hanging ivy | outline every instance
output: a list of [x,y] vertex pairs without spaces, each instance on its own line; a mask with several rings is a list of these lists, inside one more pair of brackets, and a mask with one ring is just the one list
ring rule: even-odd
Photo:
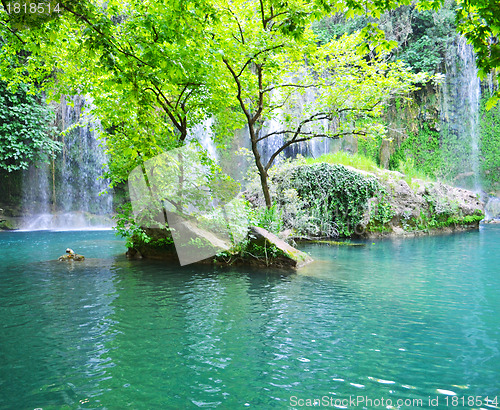
[[21,84],[15,92],[10,92],[4,83],[0,81],[0,170],[11,172],[23,169],[27,169],[30,164],[37,161],[47,161],[51,154],[60,151],[61,147],[60,143],[53,140],[50,135],[54,128],[50,126],[52,120],[51,113],[47,106],[37,101],[36,97],[28,93],[28,87]]
[[[310,215],[314,215],[322,227],[335,225],[338,236],[350,236],[354,234],[367,209],[369,199],[378,196],[382,202],[384,197],[384,190],[375,178],[366,177],[341,165],[335,164],[320,163],[309,165],[297,165],[286,167],[281,171],[274,173],[272,177],[272,182],[276,190],[276,201],[285,211],[290,208],[289,194],[290,190],[295,190],[300,201],[300,207]],[[387,204],[380,209],[385,213],[391,204]],[[320,234],[329,234],[323,230]]]

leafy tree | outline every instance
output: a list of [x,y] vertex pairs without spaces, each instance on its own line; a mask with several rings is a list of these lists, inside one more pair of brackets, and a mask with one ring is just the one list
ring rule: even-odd
[[[496,0],[457,0],[456,18],[458,30],[464,35],[473,46],[476,53],[476,60],[479,71],[479,76],[484,79],[490,72],[496,71],[497,77],[500,81],[500,3]],[[485,107],[490,110],[500,99],[500,88],[491,97]]]
[[[309,92],[317,95],[315,107],[300,107],[301,115],[282,119],[282,129],[274,132],[286,137],[285,145],[318,136],[340,137],[343,133],[380,134],[382,129],[374,124],[389,94],[408,91],[410,77],[399,64],[391,65],[384,60],[384,51],[396,44],[385,38],[376,21],[368,21],[360,33],[367,40],[348,38],[317,47],[309,27],[312,22],[329,13],[343,13],[346,18],[364,14],[376,20],[386,11],[410,4],[410,0],[390,0],[382,2],[316,0],[312,2],[271,0],[213,2],[209,0],[167,1],[111,0],[106,2],[61,0],[61,13],[51,19],[18,22],[7,10],[5,0],[0,14],[1,62],[2,78],[12,84],[22,82],[28,76],[41,87],[54,90],[53,97],[61,93],[86,93],[93,97],[97,114],[108,132],[108,148],[113,155],[112,172],[118,182],[137,164],[169,147],[184,143],[191,127],[209,115],[235,116],[230,94],[235,95],[244,121],[249,127],[252,148],[268,205],[271,201],[267,192],[267,170],[273,163],[263,164],[257,148],[259,142],[271,136],[259,134],[266,120],[276,119],[280,107],[299,108],[300,93]],[[458,29],[473,42],[483,74],[498,66],[498,5],[492,0],[460,0],[457,15]],[[439,9],[442,0],[421,0],[416,4],[423,9]],[[332,129],[313,129],[312,125],[323,120],[334,122]],[[358,48],[358,55],[351,50],[350,46]],[[216,65],[221,61],[224,71]]]
[[29,89],[26,85],[20,86],[15,93],[9,92],[6,87],[5,83],[0,81],[0,169],[10,172],[27,169],[30,164],[39,161],[47,161],[53,155],[61,149],[61,145],[50,137],[53,130],[51,126],[52,114],[45,104],[41,103],[35,96],[28,93]]
[[211,69],[211,56],[204,47],[213,15],[207,2],[193,0],[178,2],[111,1],[106,3],[61,1],[61,16],[44,24],[42,28],[36,27],[25,30],[6,30],[1,34],[8,40],[2,52],[23,68],[23,72],[6,68],[11,84],[27,75],[48,91],[50,97],[56,100],[63,94],[84,94],[92,97],[94,114],[98,117],[107,133],[106,138],[111,157],[110,172],[113,182],[123,181],[128,173],[139,163],[159,153],[164,149],[181,144],[186,140],[189,129],[208,115],[217,98],[208,99],[212,83],[217,81],[217,73]]
[[[280,8],[278,4],[257,2],[232,2],[226,4],[221,19],[220,31],[216,40],[221,49],[222,60],[232,79],[235,94],[248,127],[252,151],[259,174],[266,204],[269,209],[272,204],[268,184],[268,171],[279,154],[291,145],[318,137],[339,138],[346,134],[369,135],[378,135],[384,132],[382,125],[376,121],[381,114],[385,103],[394,95],[407,93],[412,87],[413,75],[400,63],[388,63],[383,52],[370,56],[358,51],[367,49],[367,43],[358,35],[346,36],[317,47],[312,32],[305,23],[315,16],[309,9],[309,3],[294,2],[295,9],[288,6]],[[281,145],[265,163],[258,148],[260,142],[278,135],[285,138]],[[279,130],[265,130],[266,121],[279,119],[283,108],[292,113],[281,118]],[[314,102],[305,104],[300,97],[305,93],[312,93]],[[289,31],[286,25],[293,25],[294,30]]]

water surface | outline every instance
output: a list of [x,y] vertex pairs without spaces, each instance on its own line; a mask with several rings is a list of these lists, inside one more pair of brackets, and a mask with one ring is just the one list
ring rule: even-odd
[[[298,399],[363,397],[389,400],[422,399],[422,407],[405,405],[400,408],[446,408],[446,397],[500,396],[500,226],[485,226],[479,231],[459,235],[367,242],[365,247],[338,248],[326,245],[303,246],[317,261],[293,274],[282,271],[189,266],[177,269],[155,261],[127,261],[123,255],[125,244],[110,232],[0,232],[0,408],[17,409],[106,408],[110,409],[253,408],[299,408]],[[84,263],[61,263],[54,261],[69,246],[88,257]],[[439,406],[429,406],[429,397],[439,399]],[[459,404],[457,408],[480,407]]]

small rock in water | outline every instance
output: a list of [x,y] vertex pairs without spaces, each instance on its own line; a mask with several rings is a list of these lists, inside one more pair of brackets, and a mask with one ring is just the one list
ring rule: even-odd
[[66,254],[59,257],[58,260],[61,261],[71,261],[73,260],[78,261],[82,261],[86,258],[82,255],[76,254],[72,249],[68,248],[66,250]]

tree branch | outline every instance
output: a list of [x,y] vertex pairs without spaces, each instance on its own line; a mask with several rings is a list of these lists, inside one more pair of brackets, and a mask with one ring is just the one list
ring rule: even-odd
[[237,87],[238,92],[237,93],[237,98],[244,113],[247,118],[247,121],[250,122],[251,118],[250,114],[244,104],[241,93],[242,89],[241,84],[239,77],[229,63],[227,59],[223,58],[223,61],[235,80]]
[[269,170],[277,156],[284,150],[291,145],[296,143],[310,140],[313,138],[325,137],[331,139],[338,139],[342,136],[349,135],[361,135],[365,136],[367,133],[364,131],[351,131],[349,132],[343,132],[337,133],[333,135],[320,134],[316,134],[310,137],[304,138],[296,138],[298,134],[294,135],[294,138],[284,143],[270,158],[268,162],[265,167],[266,172]]
[[249,64],[257,57],[261,54],[271,51],[272,51],[279,48],[284,47],[284,44],[281,44],[265,49],[258,52],[248,59],[241,69],[238,75],[239,78],[243,72],[248,65]]
[[268,138],[269,136],[281,134],[294,134],[294,139],[298,135],[310,135],[315,133],[305,132],[302,131],[302,127],[308,123],[326,119],[328,120],[332,120],[332,113],[326,113],[320,112],[322,113],[317,113],[299,123],[295,131],[277,131],[266,135],[257,139],[257,142],[264,139]]
[[158,41],[159,37],[159,36],[153,24],[151,26],[153,31],[155,35],[155,37],[153,41],[156,42]]
[[[182,96],[188,87],[189,85],[189,83],[187,83],[184,87],[179,95],[175,104],[175,108],[176,110],[180,102],[180,100],[182,97]],[[184,102],[185,104],[185,101]]]
[[[236,21],[238,26],[241,39],[241,44],[245,44],[245,42],[242,28],[240,23],[237,17],[234,13],[230,8],[227,8],[228,12],[229,11]],[[234,35],[233,33],[233,38],[234,38],[238,41],[239,41]]]
[[263,0],[259,0],[260,6],[261,18],[263,29],[266,30],[266,23],[265,12],[264,7]]
[[269,92],[275,89],[286,88],[284,87],[302,88],[304,89],[317,87],[317,84],[304,85],[296,84],[284,84],[280,85],[277,85],[266,89],[262,92]]
[[6,27],[8,31],[12,33],[23,45],[26,45],[27,43],[21,39],[17,33],[5,23],[0,21],[1,24]]
[[[171,104],[158,87],[155,84],[156,91],[151,87],[146,87],[144,91],[151,90],[155,95],[158,102],[162,107],[165,112],[173,123],[176,128],[183,134],[182,123],[175,117],[174,113],[175,111]],[[162,100],[163,97],[163,102]]]
[[262,87],[263,78],[262,77],[262,65],[256,65],[257,69],[258,82],[259,92],[258,107],[256,112],[252,118],[251,121],[251,125],[252,125],[257,121],[261,114],[263,110],[264,94]]
[[135,55],[128,52],[124,50],[113,42],[109,37],[107,37],[105,33],[99,29],[93,24],[92,24],[86,16],[82,15],[67,7],[64,3],[60,3],[60,6],[78,18],[79,18],[88,24],[89,27],[99,34],[108,41],[111,46],[124,55],[131,57],[136,60],[143,64],[152,68],[156,68],[155,67],[147,63]]

